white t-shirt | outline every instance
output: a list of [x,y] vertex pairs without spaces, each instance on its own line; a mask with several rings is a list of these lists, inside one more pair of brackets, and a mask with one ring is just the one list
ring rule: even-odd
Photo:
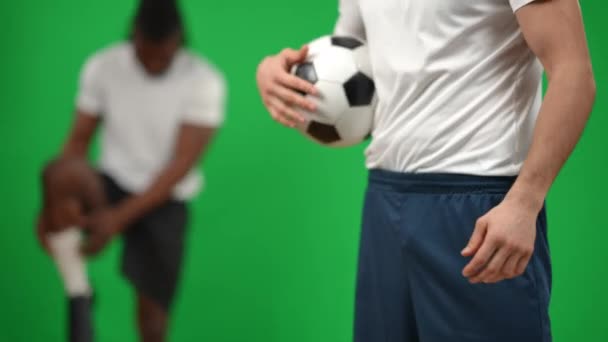
[[[140,193],[146,190],[171,160],[180,126],[185,123],[210,127],[219,126],[223,121],[225,98],[225,82],[220,72],[207,62],[183,50],[177,54],[168,71],[160,77],[149,76],[136,58],[134,49],[130,43],[121,43],[96,53],[87,61],[82,72],[77,107],[81,111],[100,117],[102,121],[100,169],[112,177],[120,186],[133,193]],[[186,200],[196,195],[202,185],[202,175],[193,169],[174,187],[173,198]]]
[[367,41],[379,100],[374,122],[373,139],[366,153],[368,168],[381,168],[400,172],[433,173],[458,173],[478,175],[517,175],[528,152],[541,102],[542,66],[525,42],[514,13],[520,8],[534,0],[485,0],[463,1],[441,0],[340,0],[340,15],[334,34],[354,36]]

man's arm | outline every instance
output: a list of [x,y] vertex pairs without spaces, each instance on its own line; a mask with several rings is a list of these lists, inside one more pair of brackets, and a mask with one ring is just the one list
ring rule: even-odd
[[63,148],[62,155],[64,157],[85,159],[93,137],[99,123],[99,119],[98,115],[94,115],[81,111],[77,111],[72,128],[69,133]]
[[[82,111],[77,111],[73,125],[64,144],[60,157],[60,159],[85,159],[94,134],[98,125],[99,120],[97,116],[86,113]],[[46,235],[51,229],[47,215],[48,195],[43,188],[42,195],[42,207],[38,216],[36,227],[37,235],[44,249],[48,251],[48,243],[46,240]],[[42,178],[42,185],[45,186],[45,180]],[[42,172],[45,173],[46,169]]]
[[[77,108],[72,126],[69,132],[59,157],[59,159],[78,159],[85,160],[91,142],[99,123],[99,114],[103,112],[104,97],[103,74],[101,59],[96,56],[91,58],[86,62],[81,71],[79,85],[79,90],[76,103]],[[37,232],[44,247],[47,247],[46,240],[46,234],[50,228],[46,210],[47,201],[43,198],[42,208],[37,223]]]
[[182,124],[173,155],[171,160],[145,192],[129,197],[115,207],[93,213],[88,223],[88,228],[91,234],[84,251],[88,255],[94,255],[100,252],[115,234],[119,233],[131,223],[169,199],[176,184],[192,169],[203,153],[211,140],[215,132],[215,128],[190,124]]
[[195,165],[209,144],[215,132],[215,128],[188,124],[183,124],[180,130],[172,160],[168,164],[155,180],[151,186],[142,194],[131,197],[119,206],[120,213],[127,223],[134,219],[143,215],[164,202],[170,198],[174,187]]
[[81,71],[79,81],[79,88],[76,101],[77,110],[73,124],[63,149],[62,155],[66,157],[76,157],[85,158],[87,154],[92,139],[101,119],[100,115],[104,112],[106,99],[104,78],[107,74],[104,70],[103,56],[96,55],[86,61]]
[[465,256],[475,256],[462,272],[473,282],[494,282],[523,274],[533,252],[536,229],[536,219],[551,185],[580,138],[591,111],[595,96],[595,86],[579,3],[573,0],[538,0],[516,11],[516,16],[527,43],[543,64],[549,81],[549,85],[540,111],[529,153],[514,185],[500,205],[478,220],[471,240],[463,252]]
[[548,78],[549,84],[539,116],[532,144],[528,156],[510,195],[520,198],[539,210],[550,186],[577,143],[590,114],[595,96],[595,84],[578,0],[550,0],[530,4],[516,13],[521,28],[527,43],[543,64]]

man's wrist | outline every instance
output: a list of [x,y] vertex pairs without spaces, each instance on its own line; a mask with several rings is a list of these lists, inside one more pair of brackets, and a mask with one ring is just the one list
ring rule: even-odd
[[506,194],[505,201],[514,203],[528,210],[538,213],[543,207],[546,195],[546,190],[536,184],[531,184],[524,181],[517,180],[514,184],[510,191]]
[[116,208],[121,224],[126,225],[131,223],[147,212],[152,205],[150,196],[146,196],[144,193],[139,195],[134,195],[126,199]]
[[138,209],[139,205],[137,204],[138,200],[134,197],[130,197],[121,203],[115,208],[115,212],[117,216],[117,218],[121,225],[126,226],[135,221],[138,215]]

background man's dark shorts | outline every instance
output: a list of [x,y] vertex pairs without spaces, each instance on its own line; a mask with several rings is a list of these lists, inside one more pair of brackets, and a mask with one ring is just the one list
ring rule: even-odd
[[[172,303],[181,271],[188,214],[186,204],[180,201],[170,200],[138,220],[127,229],[123,235],[124,243],[122,262],[122,272],[138,291],[156,302],[168,311]],[[130,195],[107,175],[102,175],[106,193],[110,204],[115,205]]]

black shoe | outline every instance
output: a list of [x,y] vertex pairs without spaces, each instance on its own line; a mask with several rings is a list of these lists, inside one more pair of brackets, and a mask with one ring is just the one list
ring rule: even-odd
[[69,307],[68,311],[69,319],[68,323],[69,335],[69,342],[93,342],[92,305],[92,297],[88,296],[79,296],[75,297],[69,298]]

